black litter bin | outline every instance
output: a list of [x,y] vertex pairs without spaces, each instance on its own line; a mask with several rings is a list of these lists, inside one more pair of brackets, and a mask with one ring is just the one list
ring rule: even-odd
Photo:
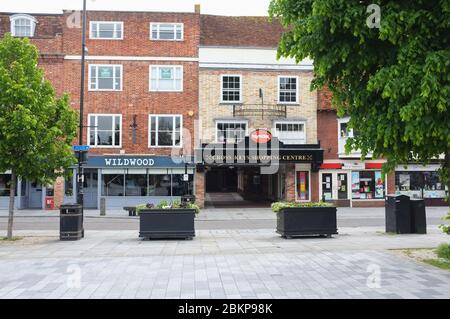
[[425,205],[425,201],[423,200],[411,200],[411,228],[413,233],[420,234],[426,234],[427,232],[426,212]]
[[402,195],[398,196],[392,195],[388,195],[386,199],[385,206],[386,232],[391,233],[404,234],[408,234],[412,232],[411,223],[411,216],[410,197]]
[[82,205],[72,204],[70,205],[62,205],[60,208],[60,240],[65,241],[70,241],[79,240],[84,237],[83,230],[83,220]]

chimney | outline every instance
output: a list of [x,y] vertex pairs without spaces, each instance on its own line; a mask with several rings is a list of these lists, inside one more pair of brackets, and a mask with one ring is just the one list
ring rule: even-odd
[[196,14],[200,14],[201,12],[201,5],[199,4],[195,4],[195,12]]

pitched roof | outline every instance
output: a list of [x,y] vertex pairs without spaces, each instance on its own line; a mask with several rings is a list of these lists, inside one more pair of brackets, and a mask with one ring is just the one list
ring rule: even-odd
[[274,48],[278,47],[279,42],[284,29],[276,19],[269,23],[269,17],[260,17],[242,16],[238,17],[207,15],[201,15],[201,38],[200,43],[204,46],[226,46],[255,47]]

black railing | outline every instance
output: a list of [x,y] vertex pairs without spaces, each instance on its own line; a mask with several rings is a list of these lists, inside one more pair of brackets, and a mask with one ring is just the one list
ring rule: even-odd
[[287,109],[286,105],[272,104],[243,104],[241,105],[233,105],[233,117],[254,117],[269,118],[273,117],[280,118],[287,118]]

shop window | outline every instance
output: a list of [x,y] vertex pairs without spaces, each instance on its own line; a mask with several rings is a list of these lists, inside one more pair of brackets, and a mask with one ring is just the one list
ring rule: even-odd
[[17,37],[33,37],[35,33],[35,30],[37,21],[34,17],[24,14],[18,14],[10,17],[11,27],[11,32],[12,36]]
[[11,175],[9,174],[0,174],[0,197],[5,197],[10,196],[10,191]]
[[150,135],[149,137],[150,147],[181,147],[182,143],[182,115],[150,115],[149,117],[150,127],[149,131]]
[[121,147],[121,139],[122,115],[95,115],[89,114],[88,132],[89,140],[89,145],[95,147]]
[[286,77],[282,76],[284,77],[279,77],[279,98],[278,102],[284,104],[293,104],[298,103],[298,77]]
[[306,144],[305,126],[304,122],[280,121],[276,121],[275,124],[275,136],[277,136],[279,140],[286,144]]
[[175,66],[166,65],[162,66],[150,66],[150,91],[159,92],[179,92],[183,91],[183,66]]
[[151,35],[151,40],[156,40],[175,41],[179,41],[183,40],[184,34],[184,25],[181,23],[150,23]]
[[126,178],[125,191],[125,196],[134,196],[138,197],[143,196],[147,196],[147,175],[145,174],[127,174],[125,180]]
[[225,103],[230,102],[241,102],[241,87],[242,77],[239,75],[222,75],[221,102]]
[[122,91],[122,65],[89,65],[89,89],[92,91]]
[[173,175],[172,176],[172,182],[173,196],[182,196],[186,194],[193,195],[193,183],[194,175],[190,174],[189,175],[189,180],[186,186],[186,182],[183,179],[184,175],[180,174],[175,174]]
[[445,191],[446,187],[445,186],[440,180],[438,172],[434,172],[430,171],[431,172],[423,172],[424,188],[424,198],[443,198],[446,196]]
[[385,194],[384,189],[384,184],[382,178],[381,171],[363,171],[359,172],[352,172],[352,198],[355,199],[367,200],[376,199],[383,199]]
[[216,139],[218,143],[226,143],[235,144],[240,142],[244,140],[247,134],[247,122],[242,122],[232,121],[230,122],[220,121],[216,123]]
[[149,181],[148,196],[171,196],[171,175],[167,174],[165,175],[149,175]]
[[96,21],[90,21],[90,38],[93,39],[118,40],[123,39],[123,22],[114,22],[106,21],[102,22]]
[[445,189],[446,189],[444,184],[440,182],[438,172],[434,171],[402,171],[400,172],[396,172],[395,176],[396,182],[396,193],[419,199],[424,198],[444,198],[446,194]]
[[71,177],[65,179],[64,188],[65,196],[69,196],[67,197],[73,196],[74,192],[73,185],[73,178]]
[[124,196],[124,174],[104,174],[102,180],[102,196]]
[[297,200],[302,201],[308,201],[310,200],[309,187],[309,171],[297,171],[296,189],[297,195]]

